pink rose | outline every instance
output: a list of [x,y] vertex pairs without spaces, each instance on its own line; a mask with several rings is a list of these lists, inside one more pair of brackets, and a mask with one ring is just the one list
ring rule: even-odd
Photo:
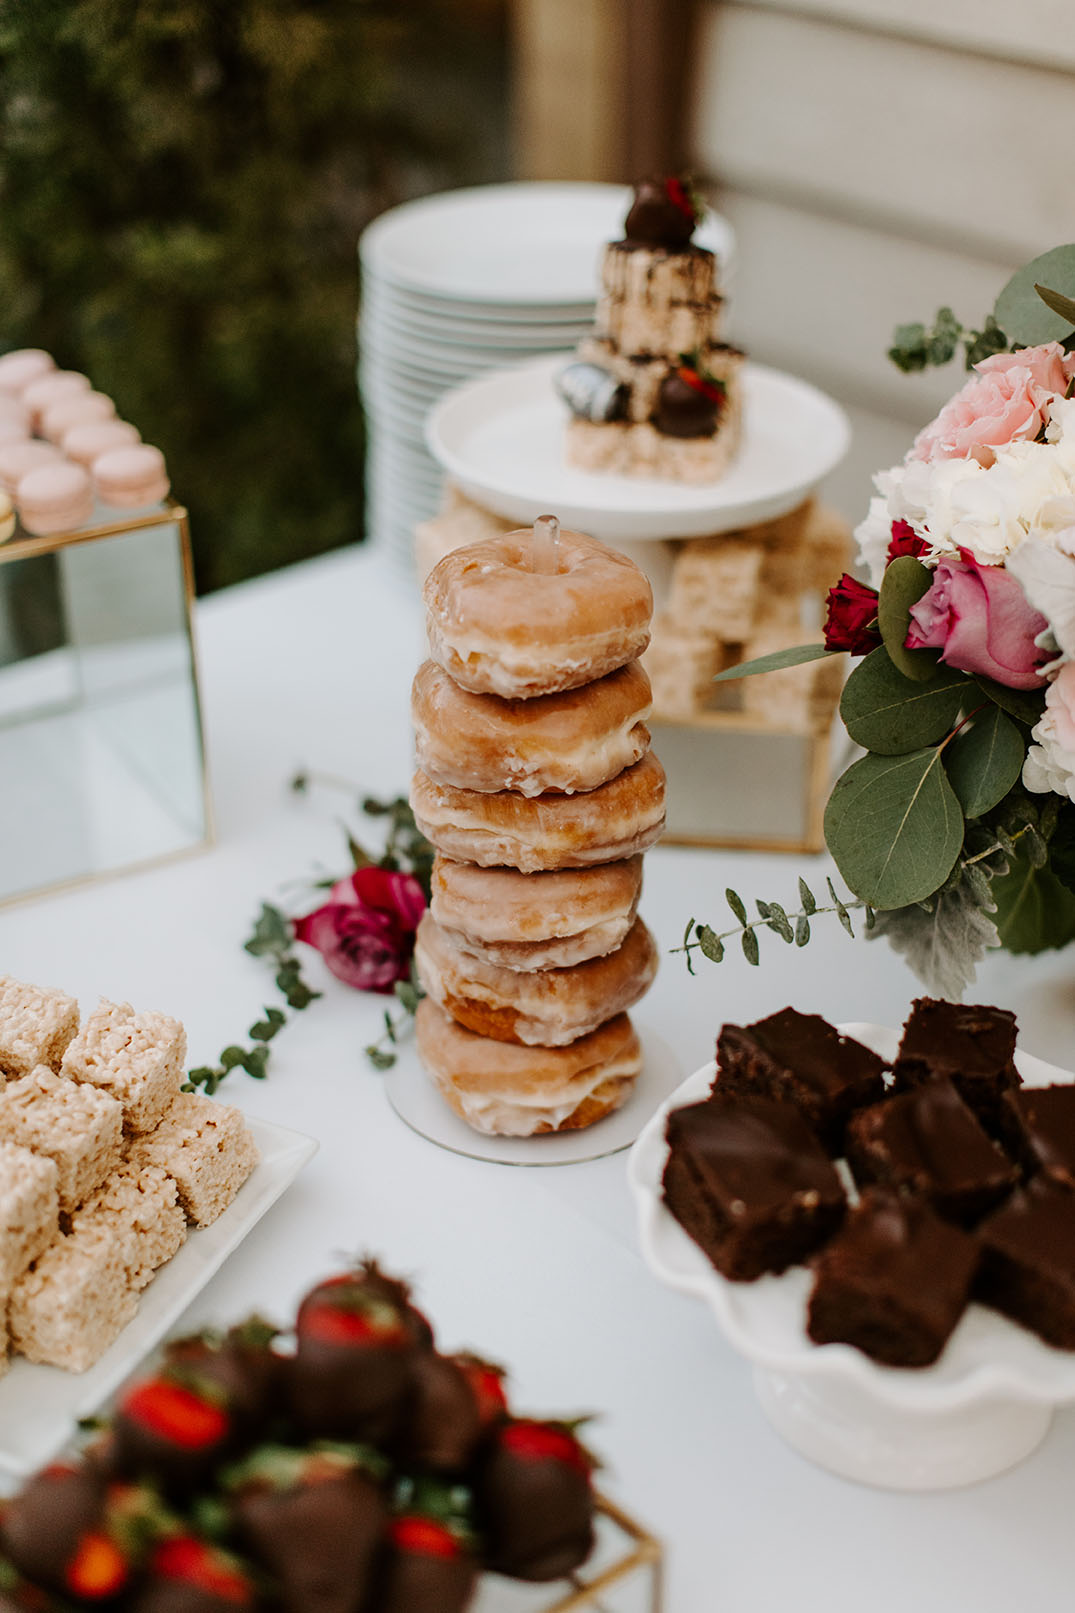
[[968,550],[960,550],[960,560],[942,559],[934,570],[932,587],[911,609],[912,622],[905,642],[907,648],[940,648],[944,664],[971,674],[982,674],[1009,688],[1034,689],[1042,685],[1038,667],[1049,658],[1033,641],[1048,625],[1045,618],[1030,605],[1017,580],[1000,566],[982,567]]
[[375,867],[365,867],[333,886],[326,904],[294,922],[295,938],[320,950],[331,973],[355,989],[391,993],[396,982],[408,977],[415,933],[427,902],[420,882],[412,876]]
[[995,449],[1015,441],[1035,438],[1046,421],[1046,410],[1054,398],[1065,394],[1075,366],[1057,341],[1039,346],[990,356],[974,366],[976,373],[917,436],[908,457],[929,461],[948,458],[975,458],[987,468],[995,461]]

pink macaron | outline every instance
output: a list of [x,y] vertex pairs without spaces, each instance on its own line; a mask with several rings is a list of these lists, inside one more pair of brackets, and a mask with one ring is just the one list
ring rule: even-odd
[[25,388],[55,369],[54,359],[44,350],[30,348],[12,351],[0,356],[0,390],[20,395]]
[[10,418],[0,415],[0,446],[9,443],[29,440],[30,434],[28,427],[25,422],[15,418]]
[[36,439],[27,439],[0,445],[0,489],[13,496],[23,475],[44,465],[62,463],[63,457],[59,449],[53,445]]
[[51,441],[59,443],[72,427],[82,424],[97,423],[114,418],[116,412],[113,400],[105,394],[98,391],[90,390],[75,393],[52,404],[43,413],[40,425],[40,434]]
[[28,471],[18,482],[15,495],[19,516],[26,530],[35,535],[50,535],[74,530],[89,521],[93,508],[93,484],[89,473],[82,467],[62,460]]
[[111,450],[136,444],[140,441],[140,432],[131,423],[117,419],[105,420],[75,425],[65,432],[60,443],[63,453],[70,459],[89,468],[97,458]]
[[93,461],[92,470],[98,494],[103,504],[121,509],[140,508],[160,503],[166,496],[170,486],[164,456],[158,448],[140,442],[135,445],[113,449]]
[[62,399],[92,390],[89,378],[79,372],[53,370],[27,386],[21,395],[31,415],[31,422],[35,431],[39,429],[46,410]]

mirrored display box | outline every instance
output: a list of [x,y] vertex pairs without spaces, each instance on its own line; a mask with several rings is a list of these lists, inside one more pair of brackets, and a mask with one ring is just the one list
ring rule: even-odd
[[0,549],[0,902],[162,861],[204,846],[212,833],[191,618],[193,587],[187,511],[175,503],[152,511],[52,537],[32,537],[20,531]]

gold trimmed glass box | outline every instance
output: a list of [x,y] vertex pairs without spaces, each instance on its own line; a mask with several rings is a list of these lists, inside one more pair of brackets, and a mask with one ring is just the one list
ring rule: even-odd
[[169,859],[208,843],[211,826],[191,619],[193,588],[187,511],[175,503],[49,538],[19,532],[0,548],[0,902]]

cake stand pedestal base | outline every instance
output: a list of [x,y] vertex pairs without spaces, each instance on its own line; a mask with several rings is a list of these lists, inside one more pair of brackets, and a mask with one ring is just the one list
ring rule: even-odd
[[754,1382],[764,1412],[786,1442],[814,1463],[845,1478],[889,1489],[926,1490],[953,1488],[977,1482],[1003,1472],[1028,1456],[1044,1438],[1052,1418],[1052,1406],[1027,1401],[987,1400],[919,1413],[895,1407],[853,1385],[815,1378],[790,1376],[756,1367]]

